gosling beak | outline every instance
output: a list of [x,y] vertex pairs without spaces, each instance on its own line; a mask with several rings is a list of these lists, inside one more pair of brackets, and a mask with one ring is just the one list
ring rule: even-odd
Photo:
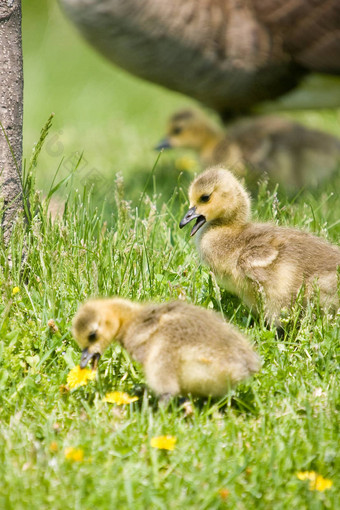
[[100,353],[90,353],[86,347],[82,352],[82,354],[80,362],[80,368],[82,368],[82,369],[86,367],[90,360],[92,360],[92,369],[96,369],[100,357]]
[[202,215],[196,213],[196,208],[195,206],[191,208],[190,208],[181,221],[179,225],[180,228],[184,228],[183,227],[194,219],[198,219],[197,220],[194,226],[191,231],[190,236],[193,236],[206,222],[206,218]]
[[172,147],[171,143],[169,139],[166,138],[162,140],[159,143],[154,149],[155,150],[159,151],[163,149],[171,149]]

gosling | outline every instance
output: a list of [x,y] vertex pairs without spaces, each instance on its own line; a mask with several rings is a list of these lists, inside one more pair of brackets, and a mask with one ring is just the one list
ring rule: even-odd
[[104,350],[115,340],[123,346],[133,358],[143,366],[148,386],[159,397],[164,400],[177,395],[190,395],[221,397],[233,386],[259,370],[260,365],[259,358],[243,334],[224,321],[214,312],[192,305],[177,301],[163,304],[141,304],[118,298],[91,300],[82,305],[74,318],[72,332],[82,351],[80,366],[84,368],[91,359],[97,362]]
[[292,306],[302,286],[304,286],[304,301],[305,305],[318,285],[320,305],[325,309],[336,310],[339,306],[337,269],[340,265],[340,249],[309,233],[296,229],[276,226],[270,223],[253,223],[251,219],[249,195],[234,175],[221,167],[214,167],[207,170],[196,178],[191,185],[189,190],[190,208],[180,223],[180,229],[196,218],[196,222],[191,231],[191,236],[196,235],[197,245],[201,258],[213,271],[223,287],[240,297],[248,306],[259,312],[262,302],[267,320],[275,321],[278,326],[281,310]]
[[272,184],[278,184],[290,194],[303,188],[314,187],[340,167],[340,139],[320,131],[309,129],[298,123],[282,118],[274,116],[260,116],[240,120],[229,126],[226,132],[218,125],[198,111],[190,110],[183,110],[173,115],[168,124],[167,135],[155,149],[177,148],[181,147],[196,150],[203,168],[218,164],[225,164],[237,177],[245,177],[248,186],[255,188],[260,177],[266,174]]

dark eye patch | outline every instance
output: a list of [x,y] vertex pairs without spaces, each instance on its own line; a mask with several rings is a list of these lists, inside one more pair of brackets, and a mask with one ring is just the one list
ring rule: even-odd
[[203,195],[200,197],[200,201],[204,203],[208,202],[209,200],[211,195]]
[[178,126],[176,128],[175,126],[172,130],[171,134],[173,135],[177,135],[181,133],[183,129],[182,127]]
[[90,333],[89,332],[88,339],[90,342],[94,342],[97,338],[97,333],[98,332],[94,331]]

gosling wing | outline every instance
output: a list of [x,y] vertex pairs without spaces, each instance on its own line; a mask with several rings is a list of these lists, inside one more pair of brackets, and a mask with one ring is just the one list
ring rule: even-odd
[[279,254],[279,249],[274,244],[273,240],[271,241],[247,246],[242,252],[238,259],[237,264],[239,270],[248,278],[260,283],[268,278],[268,272],[275,267]]

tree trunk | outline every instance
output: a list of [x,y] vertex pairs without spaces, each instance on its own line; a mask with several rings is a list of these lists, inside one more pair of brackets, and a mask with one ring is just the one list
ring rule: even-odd
[[22,160],[22,135],[23,113],[23,72],[21,26],[21,0],[0,0],[0,123],[0,198],[3,203],[2,224],[4,240],[8,242],[18,211],[23,210],[23,194],[21,182]]

